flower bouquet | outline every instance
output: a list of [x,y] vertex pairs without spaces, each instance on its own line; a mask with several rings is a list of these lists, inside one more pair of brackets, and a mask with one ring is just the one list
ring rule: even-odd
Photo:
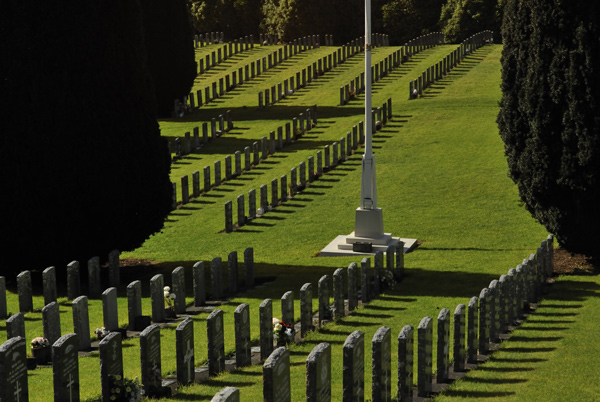
[[50,361],[51,357],[51,353],[50,344],[48,339],[44,337],[35,337],[31,342],[31,352],[33,357],[39,365],[45,365]]
[[293,341],[294,333],[292,327],[288,324],[282,321],[277,318],[273,318],[273,335],[275,340],[279,346],[283,346]]
[[112,401],[135,402],[141,400],[143,393],[138,377],[134,380],[118,375],[110,375],[110,395],[109,399]]

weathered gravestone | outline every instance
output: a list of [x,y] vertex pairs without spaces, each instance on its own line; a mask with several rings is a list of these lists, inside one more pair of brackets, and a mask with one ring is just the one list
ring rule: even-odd
[[14,337],[21,337],[26,338],[25,325],[25,319],[23,313],[20,312],[13,315],[6,320],[7,339],[10,339]]
[[53,364],[54,401],[63,401],[76,402],[80,400],[79,368],[78,361],[78,345],[79,347],[78,335],[73,334],[67,334],[58,339],[52,346]]
[[209,375],[216,375],[225,370],[224,332],[223,323],[223,311],[219,309],[215,309],[207,318],[207,341],[208,361]]
[[0,276],[0,319],[5,319],[8,315],[7,307],[6,290],[6,281],[4,276]]
[[293,291],[288,291],[282,296],[281,301],[282,321],[290,326],[293,331],[294,319],[294,295]]
[[87,266],[88,268],[88,296],[91,298],[98,298],[101,293],[101,284],[100,265],[100,261],[99,257],[95,256],[88,260]]
[[172,282],[172,293],[175,294],[174,306],[176,314],[185,314],[186,310],[186,303],[185,299],[186,295],[185,290],[185,272],[184,267],[181,266],[176,268],[172,272],[171,276]]
[[479,332],[478,341],[479,343],[478,348],[480,354],[487,354],[489,350],[490,326],[489,309],[488,311],[489,300],[489,296],[488,289],[484,288],[480,293],[479,298]]
[[466,358],[468,363],[477,363],[478,336],[478,297],[475,296],[470,299],[467,309],[467,354]]
[[109,276],[109,286],[113,286],[116,287],[120,285],[120,270],[119,257],[120,253],[119,250],[113,250],[108,254]]
[[331,321],[332,317],[330,304],[329,299],[329,275],[323,275],[318,282],[318,289],[319,311],[319,326],[322,327],[326,321]]
[[69,300],[73,300],[78,297],[81,293],[80,274],[80,265],[79,261],[71,261],[67,266],[67,296]]
[[417,372],[418,378],[418,395],[422,397],[426,397],[430,395],[432,391],[432,382],[433,376],[432,372],[433,362],[432,346],[433,330],[433,321],[431,317],[424,317],[419,324],[418,329],[418,368]]
[[119,328],[118,317],[117,294],[117,290],[115,287],[111,287],[102,292],[103,317],[104,327],[109,331],[114,331]]
[[140,331],[145,328],[136,328],[136,320],[142,316],[142,286],[140,281],[137,280],[130,283],[127,287],[128,313],[128,329],[132,331],[136,330]]
[[498,280],[494,279],[490,283],[488,287],[489,295],[488,307],[489,319],[489,327],[490,331],[489,338],[490,342],[495,343],[499,343],[500,327],[499,298]]
[[343,348],[343,402],[364,402],[364,333],[358,330],[356,330],[347,337],[344,343]]
[[29,400],[26,347],[26,343],[25,338],[19,337],[15,337],[9,339],[0,346],[0,401],[5,402],[20,402]]
[[334,304],[335,320],[339,319],[345,316],[345,305],[343,283],[343,275],[344,269],[339,268],[334,271],[333,276],[333,284]]
[[19,299],[19,311],[23,313],[33,311],[32,285],[31,278],[31,272],[27,270],[22,272],[17,275],[18,301]]
[[287,347],[279,347],[269,356],[263,365],[263,402],[291,402],[290,364],[290,355]]
[[99,344],[100,368],[102,398],[102,402],[111,402],[111,389],[114,389],[115,382],[123,378],[122,342],[121,333],[117,332],[110,332]]
[[176,327],[176,343],[177,379],[178,383],[185,385],[191,384],[195,382],[195,360],[194,337],[194,331],[193,320],[188,317]]
[[211,261],[212,293],[212,300],[220,300],[223,296],[223,281],[222,274],[223,270],[222,265],[222,261],[221,257],[216,257]]
[[331,344],[324,342],[317,345],[310,353],[306,361],[306,401],[315,402],[327,402],[331,401]]
[[140,335],[140,348],[141,370],[141,378],[144,389],[145,395],[149,397],[158,396],[162,394],[161,352],[161,346],[160,325],[154,324],[145,329]]
[[211,400],[211,402],[240,402],[239,391],[237,388],[228,386],[217,393]]
[[454,323],[453,334],[454,346],[453,350],[454,362],[454,372],[465,371],[466,350],[465,339],[465,332],[466,306],[463,304],[459,304],[454,311]]
[[372,402],[386,402],[391,401],[391,332],[390,328],[383,326],[378,329],[372,340]]
[[261,302],[259,309],[260,344],[260,351],[261,361],[265,361],[273,351],[273,327],[272,300],[268,298]]
[[406,324],[402,329],[398,337],[398,379],[397,383],[398,389],[398,402],[407,402],[412,401],[413,395],[413,373],[414,351],[414,330],[412,326]]
[[45,339],[46,337],[51,345],[58,340],[61,336],[60,315],[59,306],[57,302],[52,302],[42,308],[43,331]]
[[237,293],[238,289],[238,256],[237,251],[234,251],[228,254],[228,263],[229,285],[229,294],[233,294]]
[[42,275],[43,285],[44,305],[46,305],[57,300],[57,296],[56,271],[55,267],[51,266],[43,270]]
[[361,301],[366,304],[370,299],[370,260],[367,256],[361,260]]
[[443,383],[448,381],[449,365],[450,329],[450,312],[447,308],[443,308],[440,312],[437,319],[437,383]]
[[357,264],[354,262],[349,265],[347,270],[348,274],[348,309],[351,313],[358,305],[358,297],[357,278],[357,274],[358,268]]
[[301,337],[304,338],[308,333],[314,329],[312,322],[313,322],[312,303],[312,283],[305,283],[300,290],[301,330]]
[[194,301],[194,306],[199,307],[204,305],[206,301],[205,271],[204,265],[204,261],[197,261],[193,266],[193,279]]
[[89,350],[91,346],[88,304],[88,296],[82,295],[73,300],[72,307],[74,333],[78,335],[78,350],[84,351]]
[[164,280],[162,274],[155,274],[150,280],[151,312],[152,310],[152,321],[156,323],[159,322],[164,322],[166,318],[165,310],[164,287]]
[[244,303],[239,305],[234,312],[235,333],[236,367],[242,367],[251,365],[251,344],[250,321],[249,304]]

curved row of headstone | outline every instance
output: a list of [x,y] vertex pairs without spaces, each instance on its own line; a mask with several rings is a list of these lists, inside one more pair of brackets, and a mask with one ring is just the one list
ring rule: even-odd
[[[188,101],[191,109],[198,107],[222,96],[247,81],[253,79],[269,69],[274,67],[293,56],[300,53],[318,46],[318,42],[311,40],[304,38],[296,39],[290,43],[282,46],[273,52],[232,72],[224,77],[219,78],[218,82],[212,82],[211,87],[207,86],[204,89],[204,98],[202,89],[197,90],[195,94],[192,92],[186,98],[186,107]],[[212,53],[212,62],[211,66],[214,67],[222,61],[220,49]],[[200,60],[201,73],[203,72],[202,67],[205,64]],[[206,59],[210,60],[210,55],[205,55]]]
[[[242,227],[249,221],[261,216],[290,199],[296,194],[328,171],[333,169],[353,154],[364,141],[364,124],[361,120],[358,125],[353,125],[352,132],[348,131],[339,141],[325,146],[323,151],[316,151],[316,170],[315,166],[315,157],[309,156],[307,162],[300,162],[298,167],[291,167],[289,183],[287,175],[282,175],[278,181],[277,177],[271,181],[271,203],[268,199],[268,185],[259,186],[260,204],[257,210],[257,201],[256,188],[248,191],[248,215],[246,215],[246,198],[244,194],[238,195],[236,199],[237,203],[237,224],[234,225],[233,216],[233,201],[228,201],[224,203],[225,215],[225,232],[229,232]],[[384,104],[373,111],[373,132],[379,131],[392,117],[392,102],[390,97]],[[281,136],[276,144],[274,133],[272,133],[270,143],[270,155],[274,154],[282,142]],[[263,149],[263,157],[266,158],[267,140],[264,136],[262,141]]]
[[[16,278],[19,307],[18,311],[24,313],[34,311],[33,296],[32,271],[26,270],[19,273]],[[88,296],[94,298],[99,298],[101,293],[101,281],[100,258],[96,256],[88,260],[87,264],[88,276],[88,286],[87,288]],[[57,290],[56,269],[53,265],[43,270],[42,275],[42,289],[45,305],[57,300]],[[81,294],[80,265],[80,261],[73,261],[66,266],[67,278],[67,297],[72,300]],[[120,279],[119,250],[112,250],[108,256],[108,265],[109,277],[108,279],[110,286],[120,286]],[[6,278],[0,275],[0,320],[8,317],[6,297]]]
[[[421,51],[435,46],[444,43],[443,35],[440,36],[440,33],[434,32],[415,39],[420,45],[410,46],[410,51],[407,45],[396,50],[377,63],[371,66],[371,75],[373,83],[377,82],[395,68],[409,60],[411,56]],[[353,98],[365,90],[364,72],[361,72],[360,76],[356,76],[350,83],[340,87],[340,107],[346,104]],[[364,51],[364,44],[361,50]]]
[[[274,154],[276,149],[279,150],[297,140],[306,132],[310,131],[317,123],[317,105],[312,105],[305,113],[301,113],[285,125],[285,140],[284,136],[284,129],[281,125],[277,129],[277,141],[275,131],[270,131],[270,147],[266,136],[259,141],[254,142],[252,146],[245,147],[243,153],[244,162],[242,166],[242,151],[236,151],[233,156],[226,156],[224,161],[225,173],[223,178],[222,171],[222,164],[220,160],[214,162],[214,181],[211,180],[211,166],[205,166],[203,170],[203,191],[200,186],[200,171],[192,172],[192,191],[190,199],[189,175],[181,176],[181,204],[187,204],[191,198],[196,198],[218,186],[225,180],[230,180],[250,170],[268,157],[269,153]],[[177,185],[173,182],[173,208],[177,207]],[[194,138],[196,138],[198,130],[194,127]],[[208,130],[203,127],[203,134]]]
[[[432,317],[424,317],[416,329],[410,325],[403,326],[397,337],[397,378],[392,380],[391,329],[385,326],[378,328],[371,341],[372,357],[372,401],[392,402],[392,383],[395,379],[397,384],[395,401],[413,401],[413,379],[416,364],[417,385],[416,392],[418,397],[426,398],[439,389],[450,382],[450,371],[465,372],[468,364],[475,364],[490,352],[489,343],[499,342],[499,334],[507,331],[509,325],[515,325],[527,310],[527,306],[539,300],[546,279],[553,275],[553,236],[548,236],[536,253],[531,255],[521,264],[490,284],[489,288],[483,289],[479,297],[473,297],[467,306],[460,304],[455,308],[451,328],[451,311],[445,307],[439,312],[436,323]],[[348,336],[343,346],[343,372],[342,401],[364,401],[365,376],[364,363],[364,333],[358,330]],[[331,400],[331,344],[322,342],[314,348],[306,360],[306,400]],[[270,355],[263,365],[263,397],[265,401],[291,400],[290,365],[290,352],[282,345]],[[229,387],[216,394],[212,401],[239,401],[239,390]],[[436,374],[434,378],[433,347],[438,351],[435,364]],[[449,353],[452,346],[454,359],[451,365]],[[450,346],[450,331],[453,331],[453,344]],[[415,357],[415,334],[417,344]]]
[[209,122],[202,123],[202,140],[200,137],[200,126],[193,127],[192,133],[188,132],[185,132],[182,144],[182,138],[178,137],[175,138],[175,149],[173,153],[171,142],[169,142],[169,154],[176,154],[172,157],[172,161],[179,159],[187,155],[191,154],[193,150],[199,149],[202,145],[207,145],[210,141],[214,140],[225,133],[233,129],[233,121],[230,110],[227,110],[225,114],[220,114],[215,118],[211,118],[210,125],[210,135],[209,132]]
[[296,91],[306,86],[319,77],[340,65],[350,58],[361,52],[364,47],[364,36],[351,41],[329,54],[313,62],[289,78],[258,93],[258,105],[259,109],[272,105],[292,94]]
[[466,56],[483,46],[493,43],[493,31],[483,31],[470,37],[464,41],[454,50],[437,63],[429,67],[416,79],[409,82],[409,99],[414,99],[423,95],[423,91],[432,84],[441,79],[450,72],[454,68],[459,65]]
[[223,43],[225,40],[225,36],[224,32],[209,32],[211,33],[199,34],[194,34],[194,43],[196,48],[201,47],[208,46],[214,44]]

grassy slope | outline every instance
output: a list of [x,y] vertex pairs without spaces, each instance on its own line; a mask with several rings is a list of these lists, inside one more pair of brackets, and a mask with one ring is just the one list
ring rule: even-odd
[[[378,197],[387,231],[400,236],[417,238],[425,243],[415,252],[406,256],[408,276],[394,291],[353,316],[309,337],[307,344],[293,347],[295,401],[304,398],[304,359],[316,343],[329,340],[334,345],[334,395],[341,392],[341,345],[348,334],[357,328],[366,332],[367,356],[370,352],[370,339],[381,324],[392,328],[393,340],[404,324],[416,326],[424,315],[435,317],[442,307],[454,309],[538,247],[546,232],[520,207],[516,188],[507,177],[502,145],[495,123],[499,93],[499,46],[486,47],[467,59],[460,67],[433,87],[423,99],[407,102],[408,82],[455,47],[446,46],[425,51],[374,86],[373,105],[379,105],[392,96],[395,118],[373,139],[377,163]],[[168,271],[179,264],[191,269],[191,264],[254,246],[257,276],[275,278],[268,286],[248,292],[224,306],[226,325],[233,326],[232,312],[239,303],[248,302],[257,321],[258,304],[267,296],[276,300],[288,289],[297,293],[304,282],[316,283],[319,277],[356,260],[348,257],[329,258],[315,257],[316,253],[337,235],[351,233],[360,194],[360,155],[356,155],[302,194],[238,232],[222,235],[224,202],[280,176],[325,145],[337,140],[363,117],[361,98],[344,107],[337,107],[339,87],[358,74],[363,63],[359,55],[338,70],[325,75],[284,102],[258,112],[256,106],[257,92],[291,75],[330,50],[325,48],[297,56],[298,60],[247,83],[185,119],[160,123],[164,136],[179,136],[229,108],[233,111],[236,129],[172,167],[173,181],[240,150],[315,103],[319,105],[319,124],[311,133],[256,168],[172,214],[162,233],[151,238],[139,249],[124,256],[153,259],[164,264]],[[260,366],[243,371],[221,376],[207,383],[182,390],[207,400],[223,386],[231,383],[242,388],[243,399],[260,398],[261,389]],[[99,365],[96,358],[80,359],[83,398],[98,394]],[[165,330],[163,334],[163,373],[175,371],[173,331]],[[196,362],[206,360],[205,313],[196,317]],[[125,351],[127,377],[139,374],[139,353],[135,339]],[[30,375],[30,386],[38,390],[52,386],[49,369],[41,369]],[[29,314],[28,338],[41,334],[40,314]],[[91,328],[101,326],[101,305],[91,300]],[[61,320],[64,333],[72,331],[70,307],[64,305]],[[126,299],[120,299],[121,325],[126,323]],[[382,48],[374,50],[374,62],[392,51]],[[226,349],[233,350],[233,330],[226,333]],[[196,85],[200,89],[219,77],[214,75]],[[9,295],[9,309],[16,310],[16,297]],[[144,300],[144,314],[150,314],[149,300]],[[42,400],[43,394],[33,392],[31,400]],[[274,315],[279,315],[279,303],[274,303]],[[253,338],[259,335],[254,321]]]

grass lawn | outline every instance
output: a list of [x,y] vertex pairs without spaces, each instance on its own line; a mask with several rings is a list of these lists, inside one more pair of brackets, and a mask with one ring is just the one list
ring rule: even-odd
[[[423,51],[374,85],[373,106],[393,98],[393,120],[374,136],[373,146],[377,161],[378,202],[384,211],[384,229],[392,235],[420,239],[420,248],[405,256],[407,277],[393,289],[354,314],[309,335],[302,344],[291,345],[293,401],[305,399],[305,361],[312,348],[322,341],[332,343],[332,396],[342,394],[341,355],[344,339],[357,328],[365,333],[365,396],[370,397],[370,339],[382,324],[392,328],[392,340],[407,323],[416,327],[423,316],[436,317],[442,307],[452,311],[535,250],[548,233],[521,206],[516,188],[508,177],[503,147],[495,122],[500,96],[500,45],[482,47],[417,100],[408,101],[408,82],[453,50],[456,45],[445,45]],[[319,277],[361,259],[349,257],[318,257],[318,252],[337,236],[354,230],[354,212],[360,201],[360,151],[287,202],[236,232],[224,234],[224,203],[263,185],[280,176],[344,135],[364,117],[363,97],[339,107],[339,88],[359,74],[364,64],[359,54],[278,104],[259,111],[257,93],[289,77],[334,49],[323,47],[300,54],[182,119],[160,121],[162,133],[173,140],[227,110],[232,110],[235,129],[173,164],[171,177],[180,186],[180,177],[210,166],[284,125],[313,104],[318,106],[318,125],[311,132],[246,173],[227,182],[171,213],[161,233],[150,237],[140,249],[122,254],[122,258],[147,259],[159,263],[168,285],[172,268],[183,265],[190,276],[192,264],[237,252],[241,259],[244,248],[254,247],[256,279],[269,284],[238,295],[223,306],[226,328],[233,328],[233,312],[240,303],[250,304],[253,340],[258,341],[258,305],[266,298],[273,298],[274,315],[280,317],[279,298],[290,289],[298,296],[301,285],[311,281],[314,290]],[[582,354],[590,349],[578,339],[591,331],[586,320],[560,316],[561,312],[580,314],[594,312],[594,298],[571,300],[584,287],[590,296],[598,285],[594,277],[560,279],[538,311],[546,314],[523,326],[486,367],[501,368],[473,372],[439,399],[455,397],[507,395],[524,401],[547,397],[527,392],[533,385],[554,378],[557,385],[548,395],[572,395],[578,387],[560,382],[567,373],[550,363],[558,358],[567,368],[576,365],[561,342]],[[211,378],[207,383],[182,388],[171,400],[208,400],[225,385],[240,387],[242,400],[262,399],[262,366],[256,366]],[[533,346],[526,338],[539,336],[549,344],[539,361],[526,362],[523,372],[502,369],[500,358]],[[245,52],[197,79],[194,90],[209,86],[221,76],[277,48],[273,46]],[[82,400],[93,400],[99,396],[99,362],[95,356],[80,359]],[[30,400],[43,401],[52,385],[52,371],[46,368],[30,372]],[[175,373],[174,326],[162,330],[162,374]],[[206,313],[194,316],[196,364],[206,362]],[[126,377],[140,376],[138,340],[125,340],[124,356]],[[41,335],[41,313],[27,313],[27,339]],[[61,298],[61,323],[64,334],[72,331],[71,304]],[[91,329],[102,326],[102,303],[90,300]],[[126,326],[127,303],[125,287],[119,289],[120,325]],[[392,47],[373,49],[373,64],[392,52]],[[225,331],[226,352],[234,351],[234,331]],[[17,297],[11,293],[8,298],[9,310],[17,311]],[[155,271],[148,272],[143,277],[144,292],[148,292],[148,280]],[[143,314],[150,315],[150,299],[144,299]],[[6,338],[4,323],[0,323],[0,342]],[[548,325],[542,333],[525,328]],[[566,300],[553,300],[554,295],[566,294]],[[42,308],[41,296],[33,303]],[[296,300],[296,319],[301,310]],[[129,279],[127,267],[122,275]]]

